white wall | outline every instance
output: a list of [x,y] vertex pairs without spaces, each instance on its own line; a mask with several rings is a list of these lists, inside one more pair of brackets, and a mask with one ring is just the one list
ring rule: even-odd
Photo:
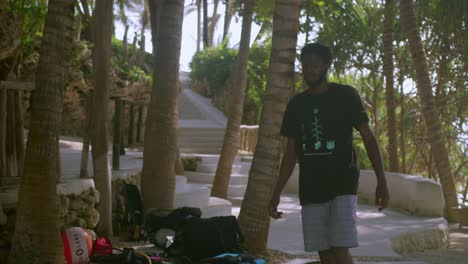
[[[418,176],[408,175],[396,173],[388,173],[387,171],[386,175],[390,196],[389,207],[401,209],[413,214],[422,216],[443,217],[444,201],[441,185],[434,181]],[[361,170],[358,192],[359,200],[361,202],[373,204],[375,199],[376,177],[374,171],[368,170]],[[299,170],[297,165],[292,175],[284,190],[284,193],[294,194],[298,194],[298,178]]]

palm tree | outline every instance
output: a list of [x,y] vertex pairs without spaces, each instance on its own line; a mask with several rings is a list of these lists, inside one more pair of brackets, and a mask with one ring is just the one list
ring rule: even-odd
[[209,26],[208,19],[208,0],[202,0],[203,6],[203,46],[204,49],[208,47],[209,47],[209,41],[208,24]]
[[458,206],[456,189],[448,157],[448,153],[445,145],[446,141],[432,91],[432,87],[428,71],[428,67],[425,53],[419,33],[412,0],[400,0],[400,10],[403,27],[408,41],[409,47],[412,57],[412,62],[413,66],[416,70],[416,79],[418,95],[422,105],[422,112],[427,127],[426,131],[429,144],[430,144],[440,181],[443,189],[446,206],[446,212],[451,218],[450,208]]
[[92,98],[94,115],[92,119],[93,123],[93,131],[91,139],[92,145],[93,170],[96,188],[100,194],[100,200],[98,210],[100,217],[100,221],[97,228],[100,235],[107,237],[112,237],[112,210],[111,187],[111,177],[108,156],[108,124],[107,115],[109,92],[111,84],[110,74],[111,60],[112,17],[113,11],[113,0],[106,1],[96,1],[95,14],[95,26],[94,31],[95,35],[94,42],[94,70],[95,86]]
[[269,72],[264,100],[264,104],[259,131],[259,137],[251,169],[246,193],[242,205],[239,217],[241,228],[244,234],[247,248],[255,252],[265,252],[268,238],[269,218],[268,208],[279,173],[282,139],[280,135],[280,126],[289,96],[294,86],[294,63],[296,52],[297,35],[299,30],[300,0],[276,0],[276,4],[273,22],[273,29],[272,50],[270,60]]
[[145,53],[145,31],[149,23],[149,11],[148,2],[144,0],[144,9],[141,15],[141,31],[140,36],[141,34],[140,44],[140,48],[138,57],[137,62],[137,66],[141,67],[143,65]]
[[[157,48],[153,58],[155,64],[152,93],[147,116],[145,134],[143,168],[141,179],[143,202],[146,211],[150,208],[169,209],[173,207],[175,187],[175,172],[174,168],[178,149],[177,139],[178,107],[178,99],[179,65],[184,4],[183,0],[160,1],[149,1],[151,21],[158,21],[152,17],[157,16],[156,10],[160,9],[160,16],[157,37]],[[155,38],[156,28],[152,28],[152,37]]]
[[73,21],[74,5],[72,1],[60,0],[50,0],[48,7],[44,29],[39,62],[37,70],[34,98],[31,110],[32,114],[26,152],[24,171],[19,192],[19,197],[15,230],[10,253],[10,263],[63,263],[63,254],[57,206],[56,181],[58,172],[57,168],[59,157],[58,146],[63,99],[63,95],[71,54],[73,35]]
[[233,6],[232,8],[233,0],[226,0],[225,7],[224,28],[223,26],[223,37],[222,39],[224,42],[227,37],[229,32],[230,25],[232,18]]
[[244,0],[244,7],[242,28],[240,45],[236,65],[233,69],[227,82],[228,90],[232,91],[231,100],[229,103],[229,117],[224,137],[224,141],[216,172],[211,195],[217,197],[226,198],[232,169],[232,164],[236,155],[237,156],[240,137],[240,128],[243,110],[245,89],[247,84],[247,70],[249,57],[251,28],[252,22],[254,0]]
[[217,12],[219,4],[219,0],[214,0],[213,3],[213,14],[211,18],[210,17],[210,21],[208,29],[208,35],[209,45],[212,46],[214,45],[214,32],[215,30],[220,17],[221,16],[217,14]]
[[385,74],[387,118],[388,134],[389,141],[388,144],[388,148],[390,163],[390,171],[395,172],[399,171],[398,149],[396,121],[396,117],[395,110],[396,106],[394,84],[394,77],[393,70],[394,72],[393,57],[393,23],[395,14],[394,11],[394,0],[385,0],[384,26],[383,39],[384,50],[383,59],[384,57],[383,69]]

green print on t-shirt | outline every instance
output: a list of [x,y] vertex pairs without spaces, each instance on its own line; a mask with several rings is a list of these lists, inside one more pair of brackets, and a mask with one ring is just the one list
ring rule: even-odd
[[328,140],[325,142],[322,128],[319,115],[319,109],[315,108],[313,111],[313,117],[309,120],[305,121],[302,125],[302,148],[304,155],[331,155],[332,151],[335,147],[335,140]]

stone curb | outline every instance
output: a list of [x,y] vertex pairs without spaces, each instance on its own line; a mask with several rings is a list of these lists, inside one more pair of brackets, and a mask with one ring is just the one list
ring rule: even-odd
[[391,245],[393,251],[399,254],[409,253],[417,251],[422,251],[432,249],[440,249],[449,247],[449,228],[447,222],[445,222],[434,227],[413,232],[404,233],[391,239]]

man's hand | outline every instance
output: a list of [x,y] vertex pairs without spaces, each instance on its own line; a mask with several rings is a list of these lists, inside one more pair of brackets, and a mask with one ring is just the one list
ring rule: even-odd
[[274,218],[272,219],[277,219],[282,218],[283,212],[276,211],[279,204],[280,198],[280,196],[278,195],[273,195],[272,199],[271,199],[269,207],[269,211],[270,217]]
[[386,208],[388,207],[389,195],[388,189],[386,183],[378,183],[377,186],[375,196],[375,203],[379,211],[381,211]]

